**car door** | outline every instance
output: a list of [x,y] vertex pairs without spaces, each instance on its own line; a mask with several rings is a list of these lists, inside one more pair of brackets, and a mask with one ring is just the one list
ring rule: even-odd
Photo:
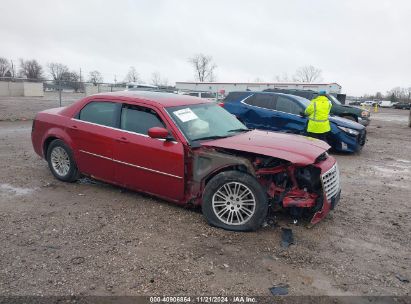
[[140,105],[123,104],[120,117],[120,129],[116,131],[113,157],[115,161],[115,176],[117,181],[125,187],[153,194],[176,201],[182,200],[184,196],[184,151],[182,142],[172,139],[168,140],[160,139],[155,139],[148,136],[148,130],[153,127],[162,127],[170,129],[166,124],[158,111],[152,107]]
[[259,129],[274,130],[272,121],[275,114],[271,109],[275,108],[276,100],[276,96],[271,94],[263,93],[257,93],[252,96],[244,100],[243,102],[246,106],[247,110],[243,112],[240,118],[249,128],[255,129]]
[[304,134],[306,129],[307,122],[308,122],[307,118],[301,116],[300,113],[304,111],[304,108],[297,102],[291,98],[287,96],[282,95],[278,95],[277,97],[275,110],[273,111],[274,115],[273,124],[276,130],[289,133]]
[[118,122],[117,116],[121,108],[121,104],[107,101],[91,101],[84,106],[80,111],[72,120],[67,131],[72,139],[75,158],[79,170],[83,173],[104,181],[114,182],[114,166],[112,161],[113,153],[113,131]]

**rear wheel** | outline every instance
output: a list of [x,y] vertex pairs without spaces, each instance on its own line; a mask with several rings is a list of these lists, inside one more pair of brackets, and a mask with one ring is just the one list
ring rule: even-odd
[[211,225],[229,230],[238,231],[253,231],[259,228],[267,215],[268,206],[266,194],[262,187],[255,178],[245,173],[237,171],[229,171],[220,173],[211,179],[207,185],[204,191],[202,209],[204,216]]
[[50,170],[54,176],[58,179],[62,181],[68,182],[72,182],[76,181],[79,177],[79,172],[75,163],[71,149],[61,140],[55,140],[51,142],[47,150],[47,159]]

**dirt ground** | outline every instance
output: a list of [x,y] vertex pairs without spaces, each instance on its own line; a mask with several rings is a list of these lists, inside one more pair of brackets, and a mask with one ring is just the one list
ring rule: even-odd
[[[175,206],[160,200],[105,184],[85,179],[73,184],[59,182],[50,173],[45,162],[34,153],[30,139],[31,122],[14,119],[32,119],[36,111],[58,105],[56,97],[50,94],[44,98],[0,98],[0,189],[0,294],[5,295],[259,295],[269,295],[269,288],[279,283],[288,284],[290,295],[410,295],[411,284],[401,282],[395,275],[400,275],[411,280],[411,218],[409,209],[411,193],[411,128],[407,127],[408,111],[387,109],[372,114],[372,122],[368,128],[368,141],[362,152],[356,155],[336,155],[341,171],[342,198],[336,209],[322,222],[310,229],[300,225],[292,225],[287,218],[280,219],[277,227],[268,226],[252,233],[235,233],[208,226],[200,212]],[[281,227],[293,228],[295,244],[286,249],[281,247]]]

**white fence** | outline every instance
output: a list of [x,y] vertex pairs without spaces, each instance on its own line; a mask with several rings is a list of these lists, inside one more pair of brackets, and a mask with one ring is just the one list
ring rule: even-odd
[[19,96],[36,97],[40,97],[44,96],[43,85],[43,83],[25,82],[18,82],[0,81],[0,96]]

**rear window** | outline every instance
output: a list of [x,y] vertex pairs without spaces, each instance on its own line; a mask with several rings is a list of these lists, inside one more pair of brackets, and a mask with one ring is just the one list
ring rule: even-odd
[[116,118],[115,120],[117,104],[112,102],[100,102],[94,101],[87,104],[80,112],[78,116],[80,120],[106,126],[115,127]]
[[215,96],[211,93],[201,93],[201,98],[215,98]]

